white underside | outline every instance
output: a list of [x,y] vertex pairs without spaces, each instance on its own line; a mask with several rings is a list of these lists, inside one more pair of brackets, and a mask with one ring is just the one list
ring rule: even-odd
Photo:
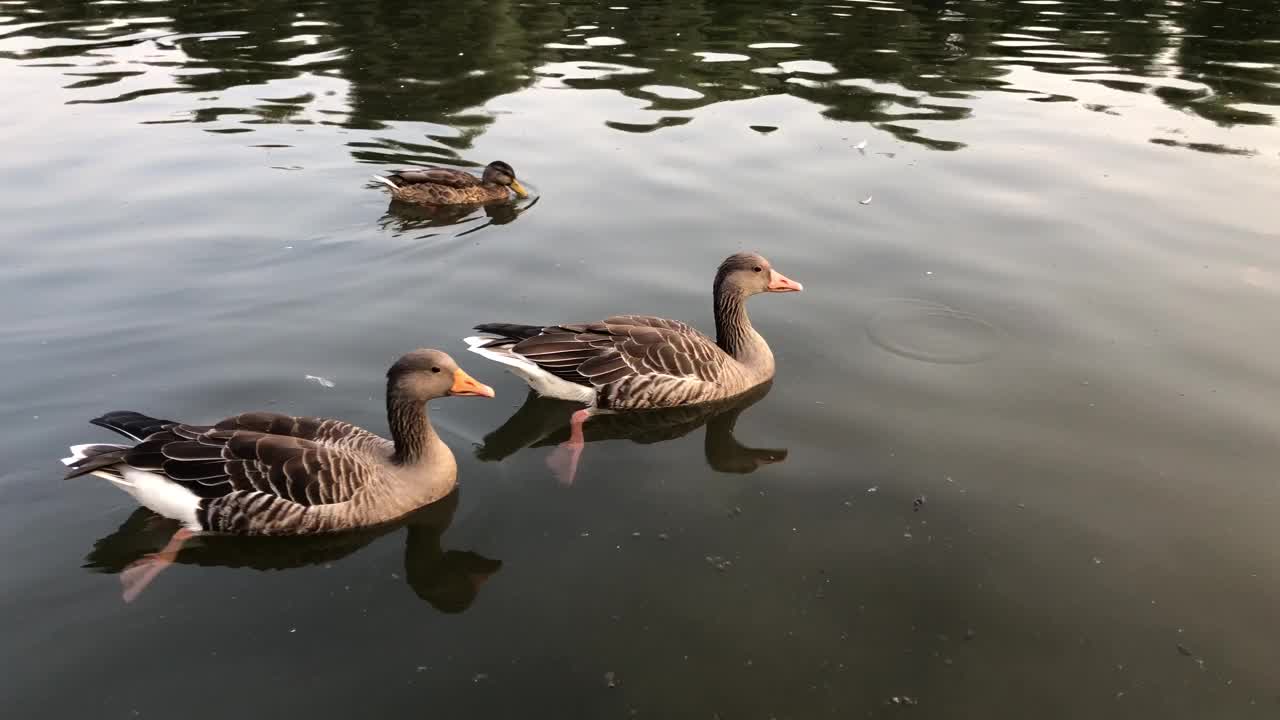
[[595,388],[581,385],[559,378],[519,355],[481,347],[495,338],[474,336],[463,338],[472,352],[504,365],[513,373],[521,377],[538,395],[593,405],[597,394]]
[[[98,470],[90,474],[106,479],[135,498],[140,504],[163,516],[182,522],[187,529],[197,531],[202,529],[197,521],[196,514],[200,498],[189,490],[157,473],[121,466],[122,478]],[[105,443],[70,446],[71,456],[61,460],[66,466],[86,457],[84,448],[105,445]],[[128,446],[116,445],[123,448]]]

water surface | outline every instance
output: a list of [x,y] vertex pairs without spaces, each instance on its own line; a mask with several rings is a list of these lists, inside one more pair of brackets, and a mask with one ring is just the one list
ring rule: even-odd
[[[1274,718],[1280,711],[1280,486],[1276,485],[1280,274],[1280,5],[1273,1],[875,1],[689,3],[75,2],[0,2],[0,171],[0,374],[0,537],[6,571],[0,579],[0,700],[13,717],[490,717],[813,718],[817,717]],[[433,416],[458,456],[463,487],[445,504],[375,534],[295,543],[200,542],[131,605],[120,600],[119,569],[162,545],[171,528],[96,481],[60,481],[65,446],[109,437],[85,421],[108,409],[133,409],[200,423],[252,408],[337,416],[383,431],[382,372],[402,351],[440,346],[499,392],[496,400],[440,400]],[[710,283],[717,262],[738,249],[759,249],[807,292],[752,300],[752,317],[779,357],[777,381],[743,403],[706,412],[593,424],[577,483],[563,488],[544,465],[569,408],[528,398],[519,380],[468,354],[458,340],[478,321],[585,321],[621,311],[665,315],[711,330]],[[368,176],[410,162],[476,168],[496,158],[511,162],[538,202],[437,215],[392,206]]]

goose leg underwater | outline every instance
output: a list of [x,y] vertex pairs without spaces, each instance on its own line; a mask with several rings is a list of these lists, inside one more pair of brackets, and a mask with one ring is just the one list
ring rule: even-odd
[[471,378],[445,352],[424,349],[405,354],[387,372],[386,406],[391,440],[340,420],[256,412],[237,415],[207,427],[157,419],[131,411],[110,412],[90,422],[132,439],[134,445],[94,444],[71,446],[67,479],[90,474],[110,481],[150,510],[183,523],[166,547],[122,573],[126,601],[132,600],[175,558],[188,538],[201,533],[282,536],[340,532],[389,522],[448,495],[456,485],[456,460],[432,427],[427,411],[429,400],[447,396],[494,397],[493,389]]
[[750,252],[731,255],[720,264],[713,283],[713,304],[716,327],[715,341],[681,321],[638,315],[614,316],[599,322],[539,326],[489,322],[474,327],[483,334],[466,338],[469,350],[504,365],[541,395],[587,404],[572,415],[570,437],[547,461],[562,482],[572,483],[583,448],[583,424],[596,412],[657,409],[710,402],[738,396],[775,377],[775,361],[769,346],[752,325],[746,313],[746,300],[756,294],[798,292],[804,287],[775,270],[764,256]]
[[592,416],[592,411],[588,409],[582,409],[572,413],[570,421],[570,439],[559,445],[547,458],[547,465],[563,485],[571,485],[576,475],[578,464],[585,445],[583,424]]

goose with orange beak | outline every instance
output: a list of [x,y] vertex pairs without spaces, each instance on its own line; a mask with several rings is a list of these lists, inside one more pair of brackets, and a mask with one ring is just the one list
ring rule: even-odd
[[493,389],[471,377],[444,352],[422,348],[402,356],[387,372],[386,400],[390,440],[341,420],[260,412],[243,413],[211,425],[186,424],[129,411],[110,412],[90,422],[129,438],[134,444],[95,443],[72,446],[67,478],[93,474],[109,481],[158,514],[183,523],[164,551],[140,560],[122,574],[126,599],[133,599],[162,568],[173,561],[185,540],[198,532],[252,535],[306,535],[349,530],[389,522],[448,495],[456,485],[457,469],[453,453],[434,430],[427,415],[428,401],[449,396],[493,398]]
[[580,402],[587,406],[572,415],[570,440],[560,446],[548,462],[564,483],[573,481],[583,445],[582,425],[593,413],[664,408],[715,401],[736,396],[774,378],[774,356],[762,336],[753,328],[746,311],[746,300],[756,294],[799,292],[804,287],[773,268],[767,259],[756,253],[737,253],[722,261],[713,283],[713,305],[716,328],[715,340],[680,321],[640,315],[618,315],[599,322],[534,325],[491,323],[475,326],[483,335],[465,338],[471,351],[505,365],[541,395]]

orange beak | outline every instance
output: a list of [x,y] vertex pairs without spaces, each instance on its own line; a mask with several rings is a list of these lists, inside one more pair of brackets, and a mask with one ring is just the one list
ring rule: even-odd
[[766,289],[770,292],[798,292],[803,290],[802,284],[789,279],[775,270],[770,269],[770,282]]
[[449,394],[455,396],[472,396],[493,398],[496,394],[492,388],[477,381],[459,368],[454,372],[454,381]]

